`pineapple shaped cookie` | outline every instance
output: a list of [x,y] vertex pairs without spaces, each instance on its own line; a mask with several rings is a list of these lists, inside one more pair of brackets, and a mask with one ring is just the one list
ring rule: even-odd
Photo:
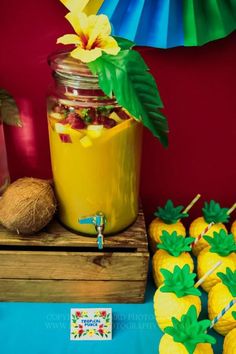
[[[228,266],[232,271],[236,271],[236,253],[235,255],[236,247],[236,243],[234,239],[232,234],[227,234],[225,230],[220,230],[219,233],[215,232],[214,233],[213,237],[208,236],[204,236],[205,241],[211,246],[209,246],[201,251],[198,257],[197,268],[198,277],[200,278],[219,261],[223,262],[218,269],[222,272],[224,272]],[[216,273],[213,273],[203,282],[202,287],[206,292],[209,292],[211,288],[221,281],[218,277]]]
[[187,213],[182,213],[183,206],[174,207],[172,200],[168,200],[164,207],[158,207],[157,211],[154,214],[156,217],[151,223],[149,227],[149,232],[151,251],[155,254],[157,244],[161,242],[160,238],[164,230],[170,233],[176,231],[178,235],[186,236],[186,230],[184,226],[180,220],[185,217],[189,217]]
[[[229,209],[227,208],[221,208],[219,203],[217,203],[212,199],[209,203],[205,202],[203,209],[202,208],[203,216],[199,217],[192,222],[190,226],[189,233],[190,236],[195,238],[199,236],[208,225],[213,222],[214,224],[205,234],[211,237],[215,231],[218,232],[222,229],[228,231],[223,223],[228,222],[229,220],[229,216],[227,213]],[[202,238],[201,238],[194,247],[193,250],[194,255],[197,256],[201,250],[208,246],[207,242]]]
[[235,242],[236,240],[236,219],[232,224],[231,228],[231,232],[234,236]]
[[162,332],[167,326],[171,325],[171,319],[174,315],[178,319],[180,319],[182,315],[186,313],[192,304],[196,306],[198,316],[201,310],[201,302],[199,297],[202,293],[194,287],[194,279],[197,275],[195,273],[191,273],[189,265],[186,265],[182,268],[175,266],[173,273],[165,269],[160,269],[164,277],[164,284],[156,290],[154,297],[154,308],[156,320]]
[[[236,220],[234,220],[231,226],[231,230],[230,231],[234,236],[235,242],[236,240]],[[232,207],[230,209],[229,213],[231,214],[236,208],[236,203],[234,203]]]
[[[224,308],[229,304],[232,299],[236,299],[236,271],[233,272],[230,268],[227,268],[225,273],[220,272],[216,275],[223,281],[217,284],[210,290],[208,300],[208,309],[209,317],[212,321],[221,311]],[[234,304],[231,309],[226,312],[213,327],[218,333],[225,336],[229,332],[234,329],[236,329],[236,322],[232,314],[235,309],[236,311],[236,304]]]
[[168,270],[172,272],[176,264],[181,268],[186,264],[188,264],[192,273],[194,266],[192,258],[188,252],[191,250],[190,244],[192,243],[194,239],[189,237],[185,238],[181,235],[177,235],[176,231],[172,232],[171,234],[164,230],[160,239],[161,243],[156,246],[160,249],[154,254],[152,262],[153,276],[156,286],[158,287],[164,282],[164,278],[160,270],[163,268]]
[[161,339],[159,346],[159,354],[214,354],[211,344],[215,344],[216,340],[212,336],[207,334],[206,332],[210,325],[210,320],[204,320],[198,321],[196,307],[192,305],[186,314],[182,315],[181,319],[179,320],[174,317],[172,319],[172,326],[165,328],[165,333]]
[[[236,328],[235,328],[229,332],[226,336],[224,340],[223,350],[223,354],[236,354]],[[236,323],[236,312],[235,310],[232,314],[233,317]]]

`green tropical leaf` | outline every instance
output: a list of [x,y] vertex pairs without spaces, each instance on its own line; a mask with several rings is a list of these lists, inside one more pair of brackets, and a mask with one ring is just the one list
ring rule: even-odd
[[0,89],[0,121],[3,121],[3,123],[20,127],[22,127],[22,123],[20,117],[18,108],[16,103],[14,99],[6,90],[2,89]]
[[121,50],[116,56],[110,55],[105,53],[94,61],[89,63],[88,66],[94,75],[98,75],[99,85],[106,95],[110,97],[115,95],[117,102],[129,112],[136,120],[141,122],[152,132],[155,137],[159,138],[161,143],[167,148],[168,142],[167,134],[168,132],[168,125],[166,119],[159,109],[164,107],[163,106],[156,84],[154,77],[148,72],[148,68],[141,56],[137,51],[131,50]]
[[113,37],[117,42],[119,47],[123,50],[127,49],[131,49],[135,44],[135,43],[127,39],[117,36],[113,36]]

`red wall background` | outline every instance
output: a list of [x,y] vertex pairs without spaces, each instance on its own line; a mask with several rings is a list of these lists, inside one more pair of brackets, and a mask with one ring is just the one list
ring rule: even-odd
[[[192,218],[200,213],[203,200],[215,199],[228,207],[236,201],[235,183],[236,179],[235,156],[236,133],[235,94],[236,70],[236,32],[226,38],[198,48],[177,48],[166,50],[147,48],[139,48],[157,81],[165,107],[165,112],[168,117],[170,129],[169,140],[169,148],[165,150],[155,138],[146,130],[144,134],[141,193],[148,222],[156,205],[162,204],[168,198],[185,205],[198,193],[202,194],[202,200],[191,213]],[[70,26],[64,18],[66,10],[58,0],[23,1],[11,0],[1,0],[0,5],[0,85],[11,92],[19,105],[24,125],[24,129],[6,127],[6,136],[9,165],[12,180],[22,176],[30,176],[46,178],[51,177],[47,130],[45,97],[51,76],[47,63],[47,55],[56,49],[56,38],[70,31]]]

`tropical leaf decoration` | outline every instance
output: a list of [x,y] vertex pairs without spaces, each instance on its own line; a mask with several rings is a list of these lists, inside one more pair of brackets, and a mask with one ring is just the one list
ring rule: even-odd
[[227,213],[229,209],[227,208],[222,208],[219,203],[218,203],[213,200],[212,199],[209,203],[205,202],[202,210],[203,214],[205,220],[208,224],[212,222],[217,223],[225,223],[229,221],[229,217],[230,217]]
[[118,103],[126,109],[136,120],[141,122],[152,132],[155,137],[159,138],[161,143],[166,147],[168,143],[167,135],[168,131],[168,127],[166,119],[160,110],[163,106],[156,84],[154,77],[150,73],[147,66],[139,53],[136,50],[123,49],[115,56],[103,53],[103,55],[92,62],[87,64],[94,75],[98,75],[99,85],[106,95],[110,97],[115,96]]
[[201,294],[200,290],[194,287],[194,280],[196,276],[196,274],[190,272],[190,268],[187,264],[182,268],[178,267],[180,266],[175,266],[173,272],[170,272],[170,271],[166,269],[162,269],[160,270],[164,278],[164,285],[160,289],[161,292],[170,292],[175,293],[178,298],[188,295],[191,295],[200,296]]
[[233,297],[236,297],[236,271],[233,272],[228,266],[226,269],[226,273],[218,272],[217,275],[222,281],[223,284],[228,288],[231,293]]
[[213,237],[207,236],[203,236],[203,238],[207,241],[210,246],[210,252],[219,254],[219,255],[224,257],[236,251],[236,242],[235,242],[233,234],[229,234],[224,230],[222,229],[218,232],[214,232]]
[[22,123],[17,105],[13,97],[4,89],[0,88],[0,121],[1,121],[6,124],[11,125],[22,127]]
[[172,322],[173,326],[166,327],[163,331],[173,337],[173,340],[183,344],[187,350],[189,354],[193,354],[197,345],[200,343],[207,343],[214,344],[216,343],[216,339],[207,333],[207,329],[210,327],[211,321],[209,320],[204,320],[198,321],[196,307],[192,305],[186,314],[182,316],[180,320],[179,320],[174,317],[172,318]]
[[232,315],[236,321],[236,311],[234,311],[233,310]]
[[115,39],[119,46],[122,50],[129,49],[133,48],[135,45],[136,44],[132,41],[128,40],[128,39],[116,36],[112,37]]
[[190,237],[186,238],[180,235],[179,236],[175,230],[171,234],[165,230],[163,230],[162,235],[160,238],[161,239],[161,243],[157,244],[157,248],[162,249],[166,251],[170,254],[175,257],[179,257],[183,252],[187,252],[191,251],[191,247],[190,245],[194,240],[194,238]]
[[189,216],[188,215],[187,213],[182,213],[182,211],[184,207],[183,206],[179,206],[175,207],[172,201],[173,200],[168,200],[163,208],[162,207],[158,207],[157,211],[153,214],[158,217],[162,220],[167,224],[174,224],[176,223],[181,219]]

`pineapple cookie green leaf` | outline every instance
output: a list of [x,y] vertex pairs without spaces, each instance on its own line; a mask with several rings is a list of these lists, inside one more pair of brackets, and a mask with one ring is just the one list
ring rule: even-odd
[[233,297],[236,297],[236,271],[233,272],[228,266],[225,273],[219,272],[218,271],[217,275],[222,281],[224,285],[228,287],[229,290]]
[[162,207],[158,207],[157,211],[153,214],[158,217],[162,220],[167,224],[174,224],[178,222],[181,218],[188,217],[188,214],[186,213],[182,213],[182,211],[184,207],[182,206],[180,206],[174,207],[172,200],[168,200],[163,208]]
[[216,340],[212,336],[207,334],[206,332],[209,327],[211,323],[210,320],[204,320],[198,321],[196,308],[193,304],[189,309],[187,313],[182,316],[180,320],[178,320],[173,316],[172,321],[173,326],[165,327],[164,332],[172,336],[174,341],[178,342],[183,344],[187,350],[189,354],[193,354],[197,345],[200,343],[206,343],[215,344]]
[[170,234],[165,230],[163,230],[162,235],[160,238],[161,239],[161,243],[157,244],[157,248],[165,250],[171,255],[175,257],[179,257],[181,253],[191,251],[191,249],[190,245],[194,240],[194,238],[190,237],[185,238],[182,236],[177,234],[176,230]]
[[216,202],[213,200],[212,199],[209,203],[205,202],[202,210],[203,214],[205,220],[208,224],[212,222],[217,223],[225,223],[229,221],[229,217],[230,217],[227,213],[229,209],[227,208],[221,208],[220,204]]
[[236,311],[233,311],[232,314],[233,317],[236,321]]
[[236,242],[235,242],[233,234],[229,234],[224,230],[222,229],[218,232],[214,232],[213,238],[206,235],[202,237],[207,241],[210,246],[210,252],[212,253],[216,253],[221,256],[227,256],[232,253],[236,251]]
[[166,269],[162,269],[160,270],[164,278],[164,284],[160,289],[161,292],[170,292],[175,293],[178,298],[188,295],[193,295],[200,296],[201,294],[200,290],[194,287],[194,280],[196,276],[196,274],[190,272],[190,268],[187,264],[182,268],[178,267],[180,266],[175,266],[173,272],[170,272],[170,271]]

